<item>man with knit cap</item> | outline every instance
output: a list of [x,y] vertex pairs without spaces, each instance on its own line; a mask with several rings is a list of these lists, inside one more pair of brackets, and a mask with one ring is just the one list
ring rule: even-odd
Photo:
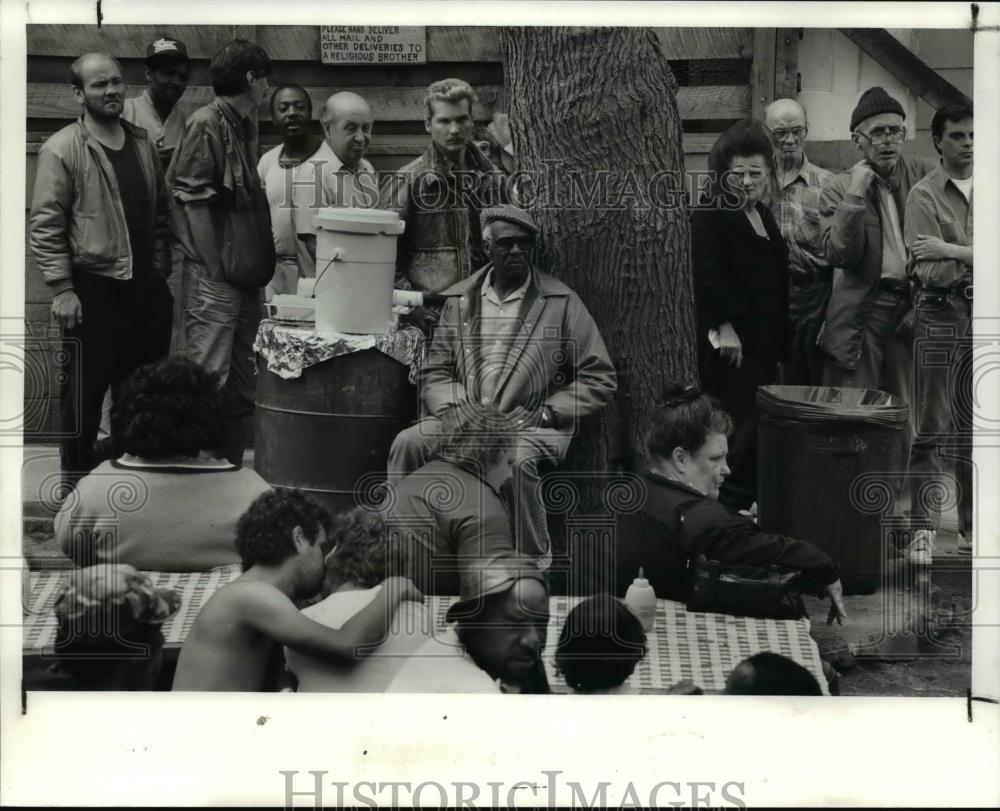
[[513,486],[504,492],[514,524],[517,551],[536,557],[540,568],[547,568],[550,560],[549,537],[540,493],[539,464],[556,465],[565,455],[579,420],[608,404],[616,389],[616,373],[596,325],[580,298],[563,283],[532,267],[537,226],[527,211],[506,205],[483,210],[481,217],[484,250],[492,261],[473,275],[443,291],[445,302],[423,371],[421,394],[425,419],[398,434],[389,453],[388,473],[393,484],[430,460],[441,434],[441,420],[471,404],[491,406],[516,419],[522,427],[515,455]]
[[[879,86],[863,93],[851,116],[852,139],[863,156],[853,167],[824,181],[818,215],[818,238],[826,259],[836,269],[821,342],[825,357],[823,385],[883,390],[909,403],[912,371],[911,288],[906,273],[906,249],[903,236],[905,205],[909,190],[935,166],[931,160],[901,155],[901,143],[906,139],[905,112],[899,102]],[[904,439],[904,455],[898,464],[905,471],[912,433],[908,425]]]

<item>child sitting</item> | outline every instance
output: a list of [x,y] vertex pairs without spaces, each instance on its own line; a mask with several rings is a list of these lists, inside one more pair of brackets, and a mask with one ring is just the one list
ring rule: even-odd
[[641,623],[623,603],[607,594],[598,594],[581,602],[570,611],[561,632],[555,656],[556,666],[570,688],[576,693],[634,693],[625,683],[632,674],[636,666],[646,655],[646,638]]
[[378,596],[340,628],[333,629],[313,621],[299,611],[293,600],[312,597],[320,590],[324,577],[324,549],[331,524],[328,512],[297,490],[286,490],[260,495],[238,522],[235,544],[245,573],[216,593],[199,613],[181,652],[173,685],[174,690],[260,691],[277,688],[281,672],[282,646],[307,655],[352,662],[383,640],[398,605],[405,600],[422,600],[422,596],[406,578],[390,577],[383,581]]

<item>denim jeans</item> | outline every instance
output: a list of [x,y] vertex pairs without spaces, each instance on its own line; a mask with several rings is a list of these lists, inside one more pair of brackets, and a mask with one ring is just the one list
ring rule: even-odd
[[914,418],[916,430],[911,459],[911,514],[914,527],[938,529],[946,490],[942,481],[946,460],[953,460],[958,491],[957,507],[960,531],[966,534],[972,527],[972,464],[971,460],[972,388],[971,301],[959,293],[945,294],[922,291],[917,294],[915,309],[914,381]]
[[233,464],[241,464],[247,436],[251,434],[256,392],[256,372],[253,345],[262,315],[261,292],[259,288],[236,287],[223,280],[216,281],[209,279],[203,266],[188,262],[185,267],[188,272],[185,313],[186,347],[183,354],[218,375],[222,386],[231,438],[222,454]]

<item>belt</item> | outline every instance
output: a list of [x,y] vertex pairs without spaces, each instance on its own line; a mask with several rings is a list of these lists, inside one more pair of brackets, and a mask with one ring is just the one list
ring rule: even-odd
[[971,301],[973,298],[973,284],[966,285],[960,284],[952,287],[941,287],[921,286],[920,291],[924,293],[935,295],[946,296],[952,298],[963,298]]
[[909,282],[904,280],[884,279],[879,279],[879,290],[899,296],[903,296],[909,294]]

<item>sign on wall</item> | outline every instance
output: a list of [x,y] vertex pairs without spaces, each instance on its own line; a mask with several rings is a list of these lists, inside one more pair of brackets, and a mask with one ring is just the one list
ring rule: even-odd
[[351,26],[320,26],[320,46],[322,63],[330,64],[353,65],[360,64],[426,64],[426,28],[421,26]]

